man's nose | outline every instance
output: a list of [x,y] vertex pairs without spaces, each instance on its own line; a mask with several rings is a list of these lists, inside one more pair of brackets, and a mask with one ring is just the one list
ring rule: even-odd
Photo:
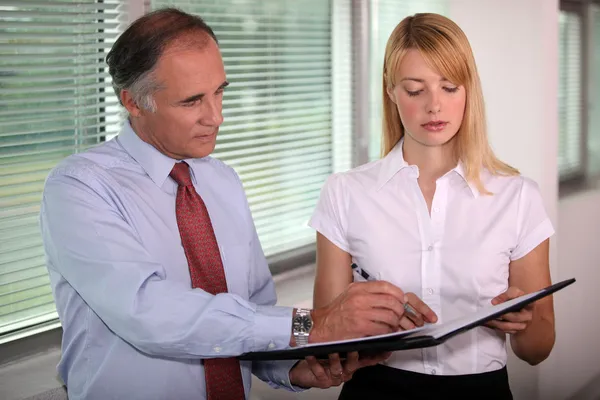
[[206,103],[207,105],[201,118],[201,122],[203,125],[219,127],[223,123],[222,102],[220,99],[215,99]]

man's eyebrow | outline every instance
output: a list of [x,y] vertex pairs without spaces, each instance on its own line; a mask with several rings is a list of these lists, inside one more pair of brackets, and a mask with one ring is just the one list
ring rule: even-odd
[[[180,104],[190,103],[195,101],[200,100],[205,96],[205,93],[200,93],[188,97],[178,102]],[[229,81],[224,81],[219,87],[216,91],[222,90],[229,85]]]

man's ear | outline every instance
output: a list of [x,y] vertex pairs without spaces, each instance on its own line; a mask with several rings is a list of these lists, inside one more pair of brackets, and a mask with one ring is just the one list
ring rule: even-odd
[[133,97],[129,91],[124,89],[120,93],[120,99],[123,105],[127,110],[130,116],[134,117],[138,117],[141,115],[142,111],[135,101]]

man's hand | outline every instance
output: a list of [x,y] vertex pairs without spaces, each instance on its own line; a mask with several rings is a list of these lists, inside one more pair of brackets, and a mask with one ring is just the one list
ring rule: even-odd
[[310,388],[315,387],[325,389],[333,386],[337,386],[351,379],[355,371],[360,368],[373,365],[385,360],[390,357],[391,352],[384,353],[373,356],[364,356],[359,358],[358,352],[351,352],[346,359],[342,362],[338,354],[331,354],[328,360],[318,360],[314,357],[308,357],[295,365],[290,371],[290,381],[293,385],[305,388]]
[[[313,326],[309,338],[310,343],[357,338],[395,332],[401,328],[401,321],[405,314],[404,303],[409,302],[409,296],[405,296],[403,291],[389,282],[381,281],[351,283],[342,293],[327,306],[312,311]],[[417,304],[414,298],[415,305],[425,315],[436,315],[422,302]],[[405,325],[410,321],[404,321]]]
[[407,330],[422,326],[426,323],[433,323],[437,322],[437,316],[434,311],[429,308],[416,294],[408,292],[410,293],[406,293],[405,312],[400,321],[400,325],[402,329]]
[[[535,302],[526,306],[518,312],[511,312],[503,315],[497,319],[487,322],[486,326],[500,331],[504,333],[513,334],[517,334],[527,329],[533,318],[533,313],[535,306]],[[525,293],[520,289],[514,286],[511,286],[503,293],[491,300],[493,305],[501,304],[507,301],[524,295]]]

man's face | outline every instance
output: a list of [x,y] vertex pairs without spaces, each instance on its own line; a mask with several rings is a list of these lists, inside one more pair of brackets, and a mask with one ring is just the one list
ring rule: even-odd
[[164,154],[175,159],[200,158],[209,155],[214,149],[219,128],[223,121],[222,110],[223,89],[227,85],[223,62],[218,46],[212,39],[207,39],[203,46],[169,46],[163,53],[157,63],[154,73],[154,79],[162,87],[153,96],[156,107],[155,112],[137,108],[138,115],[132,114],[132,124],[137,134],[145,141],[151,144]]

